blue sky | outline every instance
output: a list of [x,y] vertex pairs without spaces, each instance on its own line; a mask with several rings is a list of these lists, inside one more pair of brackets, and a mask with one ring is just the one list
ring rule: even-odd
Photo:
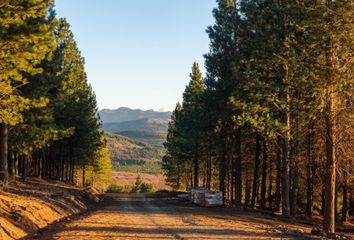
[[214,21],[211,10],[216,7],[216,0],[78,0],[56,0],[56,9],[58,17],[67,17],[86,63],[86,69],[89,81],[93,87],[97,97],[99,108],[109,108],[114,109],[122,106],[135,108],[160,110],[162,107],[166,110],[173,110],[177,101],[181,101],[183,91],[189,80],[189,74],[193,62],[198,61],[204,73],[204,62],[203,55],[209,51],[209,40],[205,31],[207,26],[212,25]]

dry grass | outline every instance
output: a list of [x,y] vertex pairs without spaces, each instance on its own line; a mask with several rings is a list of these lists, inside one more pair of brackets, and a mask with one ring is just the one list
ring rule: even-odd
[[167,186],[165,182],[165,177],[161,174],[151,174],[139,173],[119,172],[113,172],[112,175],[112,181],[120,185],[134,185],[137,177],[140,175],[143,181],[152,184],[155,190],[171,190],[171,187]]

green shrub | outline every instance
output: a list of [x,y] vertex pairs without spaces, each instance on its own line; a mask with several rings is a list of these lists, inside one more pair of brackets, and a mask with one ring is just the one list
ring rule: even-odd
[[128,185],[124,185],[124,192],[126,193],[128,193],[132,192],[132,186]]
[[112,183],[108,188],[106,192],[111,193],[119,193],[124,192],[124,187],[115,183]]
[[123,186],[115,183],[113,183],[107,188],[106,192],[109,193],[149,193],[154,192],[154,190],[152,184],[144,182],[143,181],[139,174],[139,176],[137,178],[135,183],[134,186],[126,185]]
[[135,185],[133,187],[131,192],[134,193],[150,193],[154,191],[152,184],[144,182],[143,181],[141,178],[141,176],[139,175],[136,180]]
[[140,192],[143,193],[150,193],[154,191],[152,184],[143,182],[141,185]]

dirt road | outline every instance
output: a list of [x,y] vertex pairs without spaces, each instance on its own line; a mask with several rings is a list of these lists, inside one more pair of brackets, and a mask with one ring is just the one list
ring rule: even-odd
[[181,203],[174,199],[158,198],[148,198],[142,195],[131,195],[118,194],[110,196],[101,207],[84,216],[79,217],[68,222],[55,225],[35,237],[28,239],[42,239],[79,240],[128,239],[211,239],[215,240],[220,239],[308,239],[310,238],[306,233],[310,232],[311,227],[305,226],[293,225],[289,223],[276,221],[270,216],[242,212],[226,208],[212,208],[208,209],[199,207],[188,203]]

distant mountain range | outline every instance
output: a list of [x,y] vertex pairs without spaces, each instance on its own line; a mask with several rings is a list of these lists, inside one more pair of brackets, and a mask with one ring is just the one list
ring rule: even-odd
[[169,119],[159,118],[143,118],[145,119],[134,120],[122,122],[103,122],[103,128],[105,131],[115,133],[129,131],[159,131],[164,130],[166,131],[168,127]]
[[153,110],[149,110],[145,111],[138,109],[131,109],[126,107],[122,107],[117,109],[116,110],[104,109],[98,112],[100,116],[102,121],[105,123],[116,123],[146,119],[170,119],[172,113],[170,112],[158,112]]

